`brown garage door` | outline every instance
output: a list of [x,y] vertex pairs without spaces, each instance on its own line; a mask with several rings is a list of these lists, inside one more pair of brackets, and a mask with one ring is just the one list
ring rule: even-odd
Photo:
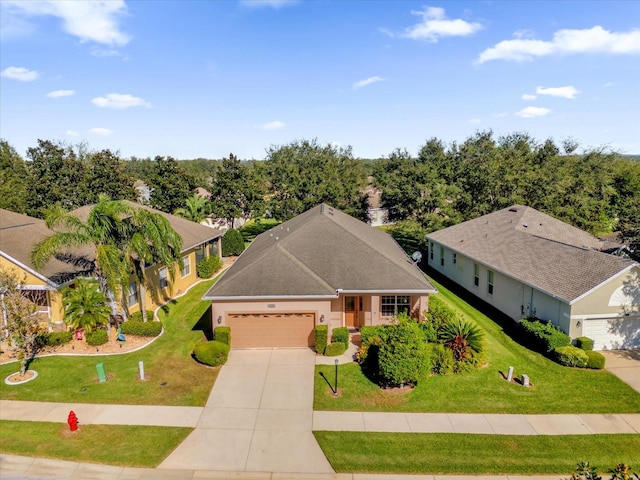
[[311,313],[234,313],[227,315],[227,324],[231,330],[231,346],[235,348],[268,347],[304,347],[313,346],[314,342],[313,330],[315,323],[315,314]]

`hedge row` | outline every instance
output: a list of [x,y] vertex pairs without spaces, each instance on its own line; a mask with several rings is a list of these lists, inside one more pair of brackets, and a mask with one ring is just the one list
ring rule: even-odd
[[525,342],[533,349],[542,353],[549,354],[558,348],[571,345],[571,340],[569,336],[556,327],[551,323],[536,319],[528,319],[522,318],[519,323],[519,328]]
[[38,335],[37,343],[39,347],[43,347],[50,346],[50,347],[63,345],[71,341],[73,337],[73,332],[51,332],[45,333]]
[[328,325],[317,325],[314,332],[315,340],[315,348],[317,353],[324,356],[328,341]]
[[162,330],[162,323],[154,321],[143,322],[139,320],[134,320],[132,315],[131,319],[125,322],[121,326],[121,333],[125,335],[152,337],[158,336]]
[[211,278],[222,266],[222,261],[219,257],[215,256],[210,256],[201,260],[196,266],[196,270],[198,278]]
[[231,345],[231,334],[230,327],[226,326],[220,326],[215,328],[214,329],[214,340],[221,342],[229,346]]
[[345,347],[345,351],[348,347],[349,343],[349,331],[347,327],[340,327],[338,328],[334,328],[332,332],[332,343],[343,343]]
[[[142,320],[142,312],[138,311],[130,315],[128,321],[139,322],[143,321]],[[150,322],[154,321],[154,312],[150,310],[147,310],[146,313],[147,321]]]

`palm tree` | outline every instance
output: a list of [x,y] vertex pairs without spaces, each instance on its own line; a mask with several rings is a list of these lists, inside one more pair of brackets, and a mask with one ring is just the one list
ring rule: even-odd
[[444,324],[439,335],[440,338],[446,346],[452,350],[455,359],[460,362],[476,356],[482,353],[484,333],[480,326],[465,320],[459,319]]
[[126,262],[118,246],[125,233],[123,219],[132,215],[132,208],[126,203],[119,201],[115,201],[104,195],[100,195],[97,203],[90,211],[86,221],[58,207],[51,209],[46,216],[46,225],[56,232],[37,243],[31,253],[32,262],[36,268],[42,268],[52,257],[71,250],[90,246],[93,250],[93,255],[88,260],[91,265],[90,270],[98,279],[100,287],[107,298],[113,314],[117,313],[117,307],[114,294],[118,287],[126,284],[130,273]]
[[139,286],[139,294],[140,308],[143,320],[146,321],[146,286],[147,281],[146,272],[146,266],[156,264],[166,266],[171,280],[174,280],[177,267],[181,265],[181,258],[182,238],[175,232],[166,218],[160,214],[139,207],[127,221],[128,227],[128,233],[120,245],[130,269],[136,276]]
[[106,298],[104,294],[101,290],[98,281],[91,279],[78,279],[75,283],[75,288],[68,287],[63,290],[63,302],[65,313],[65,321],[73,330],[82,329],[89,334],[93,329],[108,322],[111,310],[106,303]]
[[174,215],[199,223],[206,218],[206,212],[207,200],[203,197],[196,194],[186,200],[186,208],[179,208],[175,210]]

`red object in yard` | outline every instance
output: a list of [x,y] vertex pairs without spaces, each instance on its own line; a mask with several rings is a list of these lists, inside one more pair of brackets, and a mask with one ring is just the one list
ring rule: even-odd
[[70,411],[67,422],[68,422],[71,431],[76,431],[78,427],[78,420],[76,415],[74,411]]
[[82,332],[81,330],[76,330],[75,333],[75,339],[78,340],[82,340],[83,337]]

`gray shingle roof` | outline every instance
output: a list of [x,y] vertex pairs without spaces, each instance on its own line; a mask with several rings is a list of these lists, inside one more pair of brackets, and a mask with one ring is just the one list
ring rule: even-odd
[[38,275],[52,287],[56,287],[79,274],[88,273],[80,266],[75,266],[57,259],[53,258],[42,268],[36,269],[30,259],[31,251],[36,243],[53,233],[42,220],[0,208],[0,253],[7,258],[17,262]]
[[310,296],[335,297],[338,289],[356,292],[371,292],[426,293],[435,292],[435,288],[412,262],[391,236],[327,205],[322,204],[258,236],[254,241],[217,283],[203,297],[212,300],[223,298],[252,297],[303,297]]
[[600,252],[606,246],[604,242],[585,232],[530,207],[516,205],[431,233],[427,237],[457,252],[488,266],[493,269],[571,303],[597,286],[635,264],[630,260]]

